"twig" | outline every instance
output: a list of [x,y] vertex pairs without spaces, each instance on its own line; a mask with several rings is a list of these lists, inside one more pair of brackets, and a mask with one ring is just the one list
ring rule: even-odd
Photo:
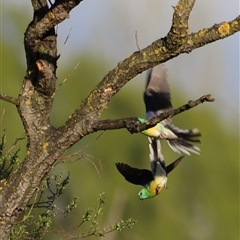
[[27,137],[18,137],[20,138],[16,138],[14,142],[10,147],[10,149],[9,147],[6,151],[6,155],[8,155],[16,146],[18,142],[26,138]]
[[11,97],[5,94],[1,93],[0,94],[0,99],[4,100],[5,101],[13,104],[17,106],[19,105],[19,103],[17,99],[13,97]]
[[135,31],[135,37],[136,45],[139,51],[141,51],[140,46],[139,48],[138,40],[137,31]]
[[[30,215],[34,207],[34,204],[29,204],[29,208],[30,208],[27,214],[25,215],[24,215],[23,219],[16,223],[19,224],[25,221]],[[33,202],[35,202],[37,198],[39,190],[39,188],[37,188],[35,196]]]
[[[97,159],[101,168],[102,168],[102,165],[101,160],[98,159],[88,154],[83,151],[85,149],[93,143],[91,142],[98,140],[103,134],[103,132],[97,136],[93,141],[89,142],[89,143],[79,150],[69,155],[65,156],[64,156],[60,159],[60,163],[69,163],[77,161],[81,159],[84,159],[90,162],[94,167],[97,172],[98,176],[101,177],[100,172],[100,171],[97,166],[93,161],[95,159]],[[76,159],[68,161],[65,160],[74,157],[76,157]]]
[[2,124],[4,115],[5,113],[5,109],[3,109],[2,114],[0,120],[0,124]]
[[[116,189],[113,196],[112,204],[111,204],[107,220],[105,225],[109,225],[113,222],[117,222],[118,219],[121,219],[127,206],[128,198],[128,197],[123,190]],[[117,238],[117,234],[116,230],[114,234],[108,235],[105,236],[105,240],[113,240]]]
[[63,52],[64,47],[66,44],[70,36],[72,29],[72,27],[71,27],[67,36],[64,42],[62,47],[60,48],[59,55],[61,55],[62,50]]
[[69,76],[67,77],[60,83],[56,89],[56,93],[60,87],[67,81],[68,77],[70,77],[72,73],[76,70],[79,65],[79,62],[78,62],[71,72],[67,75]]

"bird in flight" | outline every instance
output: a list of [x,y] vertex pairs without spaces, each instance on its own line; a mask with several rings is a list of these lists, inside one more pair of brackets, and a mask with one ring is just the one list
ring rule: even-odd
[[180,163],[183,158],[183,155],[176,160],[167,166],[165,166],[165,161],[161,151],[161,147],[160,140],[152,137],[148,137],[150,154],[149,153],[150,160],[151,170],[145,169],[140,169],[132,167],[127,164],[123,163],[115,163],[118,170],[124,177],[127,181],[133,184],[137,185],[141,185],[144,187],[138,194],[139,199],[142,200],[151,198],[157,196],[163,189],[167,187],[167,175]]
[[[165,67],[161,64],[151,69],[151,70],[148,76],[146,87],[144,94],[144,100],[146,111],[146,118],[148,119],[139,118],[139,121],[143,123],[147,122],[147,120],[151,118],[159,115],[164,112],[173,108],[171,101],[170,89],[167,80],[167,71]],[[191,153],[200,154],[200,148],[192,144],[197,142],[200,143],[200,140],[197,138],[201,136],[201,134],[198,129],[181,129],[172,124],[172,118],[168,118],[158,123],[158,124],[153,127],[142,131],[143,134],[152,137],[160,139],[166,139],[168,144],[173,151],[179,154],[182,152],[188,155]]]

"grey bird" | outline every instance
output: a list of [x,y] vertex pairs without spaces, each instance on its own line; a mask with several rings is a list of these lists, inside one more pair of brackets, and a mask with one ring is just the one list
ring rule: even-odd
[[[200,154],[200,148],[191,143],[200,143],[199,136],[200,138],[201,134],[197,128],[191,129],[181,129],[174,125],[171,118],[169,118],[162,121],[153,127],[146,130],[142,131],[143,134],[152,137],[162,139],[166,139],[168,144],[173,151],[179,154],[184,153],[190,155],[190,153]],[[148,119],[152,117],[160,115],[163,112],[173,108],[171,101],[170,89],[169,85],[167,81],[167,71],[165,67],[161,64],[151,69],[149,74],[147,80],[146,88],[144,94],[144,100],[146,111],[146,118]],[[143,123],[148,120],[140,118],[138,119]]]

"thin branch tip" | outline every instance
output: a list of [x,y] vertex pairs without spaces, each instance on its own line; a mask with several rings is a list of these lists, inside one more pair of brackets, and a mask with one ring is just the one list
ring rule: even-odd
[[206,95],[206,101],[211,102],[215,101],[215,98],[212,97],[211,94],[207,94],[209,95]]
[[13,97],[11,97],[5,94],[1,93],[0,94],[0,99],[13,104],[17,106],[19,105],[19,103],[18,99],[17,99]]
[[158,123],[167,118],[172,117],[197,106],[205,102],[213,102],[215,98],[212,98],[211,94],[207,94],[202,96],[196,100],[191,100],[186,103],[186,104],[179,107],[175,109],[169,110],[160,114],[159,116],[156,116],[150,119],[149,118],[147,122],[141,123],[138,118],[134,117],[121,119],[109,120],[111,119],[101,120],[94,122],[92,127],[94,131],[105,130],[113,130],[120,129],[124,128],[128,130],[131,134],[140,132],[154,126]]

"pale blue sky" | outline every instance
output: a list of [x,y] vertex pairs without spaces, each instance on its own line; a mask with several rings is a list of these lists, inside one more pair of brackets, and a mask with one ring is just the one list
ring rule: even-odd
[[[59,37],[58,42],[60,50],[71,28],[72,28],[70,36],[66,45],[61,53],[61,57],[59,61],[59,67],[67,61],[69,62],[72,54],[81,56],[81,54],[90,50],[102,55],[104,59],[108,59],[110,69],[116,66],[117,62],[124,59],[137,50],[135,39],[135,31],[138,31],[138,40],[140,48],[143,48],[150,44],[158,38],[165,36],[171,25],[171,20],[173,11],[172,7],[178,2],[175,0],[168,1],[164,0],[120,0],[85,0],[75,9],[70,14],[70,18],[58,26],[58,31]],[[169,70],[169,77],[170,85],[183,91],[185,96],[186,100],[195,99],[200,96],[207,93],[211,93],[216,99],[215,103],[207,108],[213,108],[222,119],[222,121],[228,120],[232,123],[236,124],[239,117],[239,33],[228,38],[208,45],[196,50],[189,54],[182,55],[166,63],[166,65]],[[230,0],[226,1],[222,0],[197,0],[190,17],[190,31],[194,32],[217,23],[234,19],[239,13],[239,1],[235,0]],[[28,1],[9,0],[5,5],[15,4],[17,12],[20,9],[31,14],[31,7]],[[73,63],[74,68],[77,63]]]
[[[170,28],[172,15],[173,10],[171,6],[175,5],[178,1],[134,0],[131,1],[127,0],[118,1],[106,0],[99,1],[93,0],[88,0],[81,3],[79,7],[72,12],[69,19],[59,26],[60,39],[59,43],[63,41],[70,28],[72,27],[70,38],[64,51],[61,61],[66,57],[71,56],[72,51],[81,53],[85,51],[89,48],[99,52],[111,62],[111,68],[115,67],[117,62],[127,57],[132,53],[137,50],[135,40],[135,31],[138,31],[138,40],[140,48],[144,48],[160,37],[164,37]],[[194,99],[199,96],[208,93],[212,93],[216,100],[213,106],[222,117],[230,120],[239,117],[239,33],[225,39],[196,50],[189,54],[185,54],[166,63],[169,70],[170,85],[176,84],[179,89],[186,92],[186,99]],[[205,0],[197,0],[190,17],[190,31],[194,32],[217,23],[234,19],[239,13],[239,2],[235,0],[223,1],[215,0],[211,1]],[[69,52],[69,47],[73,50]]]

